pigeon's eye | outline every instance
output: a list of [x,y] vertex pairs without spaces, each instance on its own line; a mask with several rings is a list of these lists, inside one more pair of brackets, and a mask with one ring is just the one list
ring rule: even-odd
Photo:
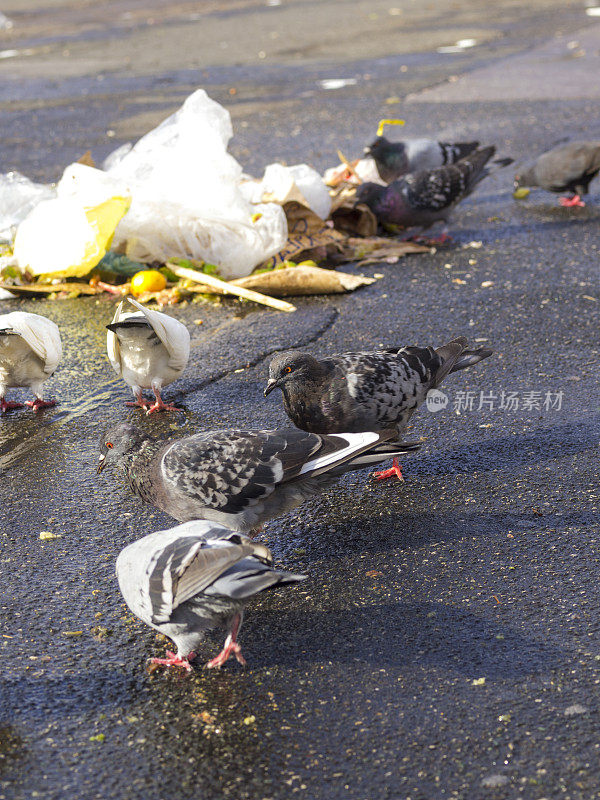
[[292,368],[291,366],[287,366],[284,371],[287,373],[291,373],[292,372]]
[[106,442],[106,446],[107,448],[111,449],[113,448],[113,444],[110,442]]

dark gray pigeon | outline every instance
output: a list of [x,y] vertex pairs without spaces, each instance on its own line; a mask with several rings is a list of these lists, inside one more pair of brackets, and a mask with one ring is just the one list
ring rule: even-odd
[[573,196],[560,198],[559,203],[565,207],[584,206],[581,196],[588,193],[590,182],[600,173],[600,141],[588,141],[586,142],[574,142],[562,145],[540,155],[533,164],[515,176],[515,189],[526,187],[539,187],[547,191],[555,193],[571,192]]
[[397,441],[395,429],[376,432],[343,433],[333,436],[324,436],[293,429],[263,430],[216,430],[203,432],[176,440],[156,440],[131,425],[124,423],[108,429],[102,437],[98,473],[110,461],[116,461],[124,470],[131,490],[142,499],[181,521],[205,519],[217,522],[234,531],[247,532],[299,505],[309,497],[327,487],[343,474],[419,448],[419,444],[403,444]]
[[[354,432],[395,428],[400,441],[411,417],[431,389],[437,388],[448,374],[469,367],[490,356],[493,351],[487,348],[467,349],[467,340],[460,336],[439,349],[414,347],[394,348],[379,351],[338,354],[319,361],[305,352],[291,351],[279,353],[271,360],[265,396],[278,387],[282,390],[285,410],[294,424],[300,429],[321,434],[334,434],[343,431]],[[395,463],[392,469],[374,475],[380,478],[395,474],[400,478],[399,466]]]
[[407,139],[399,142],[392,142],[383,136],[378,136],[365,150],[365,154],[371,156],[374,160],[379,174],[383,181],[389,183],[409,173],[438,168],[448,164],[452,164],[466,157],[480,145],[478,141],[453,143],[441,142],[426,138]]
[[[426,229],[439,220],[446,221],[454,207],[474,190],[478,183],[491,173],[491,169],[486,166],[495,153],[495,146],[489,146],[475,151],[461,161],[435,169],[413,172],[391,183],[387,187],[372,183],[365,183],[359,186],[356,193],[356,202],[366,204],[374,213],[379,223],[407,228],[417,226]],[[493,163],[498,167],[511,163],[513,159],[499,159]]]
[[218,626],[226,626],[228,633],[222,652],[206,664],[207,668],[221,667],[233,653],[239,663],[246,665],[237,638],[242,623],[244,606],[250,598],[261,591],[304,580],[306,576],[274,570],[272,553],[267,547],[217,524],[201,520],[196,520],[145,536],[124,548],[117,558],[116,571],[120,589],[130,610],[145,623],[172,639],[177,647],[177,653],[167,651],[167,659],[152,658],[151,663],[167,666],[181,666],[190,671],[190,664],[207,631]]

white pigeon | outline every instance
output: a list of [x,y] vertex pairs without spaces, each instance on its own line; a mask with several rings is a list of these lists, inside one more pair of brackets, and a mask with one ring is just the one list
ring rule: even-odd
[[[161,389],[175,380],[183,372],[189,359],[190,335],[185,325],[166,314],[148,309],[129,296],[128,301],[139,311],[133,312],[123,312],[124,301],[120,302],[112,321],[107,327],[107,349],[110,362],[114,370],[132,389],[136,402],[127,404],[144,408],[148,414],[158,411],[181,410],[175,406],[165,404],[161,397]],[[154,404],[142,396],[142,389],[152,389],[156,399]]]
[[[43,396],[43,384],[53,375],[62,357],[62,347],[59,329],[55,323],[41,315],[19,311],[0,315],[0,412],[26,405],[31,406],[34,411],[56,405],[56,401],[44,401]],[[35,400],[24,403],[6,401],[5,397],[7,388],[27,387],[31,389],[36,396]]]

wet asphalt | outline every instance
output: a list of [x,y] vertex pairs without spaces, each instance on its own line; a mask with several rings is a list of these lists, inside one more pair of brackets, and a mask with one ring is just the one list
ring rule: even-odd
[[[1,305],[44,313],[61,325],[64,362],[48,387],[61,404],[34,417],[29,411],[9,413],[0,422],[2,600],[1,605],[0,798],[183,798],[264,800],[296,796],[315,799],[600,798],[600,606],[598,338],[600,183],[586,210],[558,208],[554,197],[536,191],[522,204],[511,199],[511,168],[486,181],[453,216],[454,245],[431,253],[362,268],[384,278],[349,296],[298,300],[295,314],[286,315],[228,301],[173,309],[192,331],[192,357],[184,377],[165,393],[186,411],[150,419],[122,406],[129,390],[114,377],[105,355],[105,326],[114,308],[109,298],[68,301],[9,301]],[[373,484],[367,472],[355,473],[296,511],[269,524],[263,536],[280,564],[310,576],[303,586],[262,597],[250,604],[241,637],[248,668],[229,663],[222,671],[147,675],[147,658],[164,653],[166,643],[127,612],[114,579],[115,555],[133,538],[174,523],[128,494],[117,474],[95,475],[99,437],[106,424],[130,418],[155,433],[178,435],[209,427],[273,427],[287,423],[278,396],[262,397],[269,355],[286,347],[305,347],[317,355],[363,347],[442,343],[457,334],[495,349],[493,358],[447,380],[448,408],[416,415],[411,436],[424,438],[423,449],[404,461],[406,483]],[[133,74],[119,69],[99,82],[76,62],[60,82],[16,68],[0,88],[3,140],[1,172],[15,167],[42,181],[58,177],[62,166],[91,147],[98,160],[128,136],[141,134],[200,84],[231,110],[236,133],[231,151],[256,174],[272,159],[307,160],[320,169],[335,163],[335,148],[358,156],[381,117],[405,117],[407,133],[479,138],[520,161],[563,137],[600,138],[594,73],[578,97],[559,85],[579,30],[591,25],[579,4],[505,7],[488,44],[451,58],[431,51],[429,30],[444,31],[450,43],[476,28],[477,7],[455,4],[469,20],[454,29],[441,12],[417,34],[406,3],[409,32],[422,37],[408,54],[352,50],[325,64],[321,51],[264,65],[263,60]],[[497,65],[499,75],[516,53],[541,47],[559,31],[565,38],[559,56],[543,62],[556,89],[555,99],[476,100],[452,78],[450,103],[423,90],[448,78]],[[239,29],[260,7],[242,3],[229,10],[217,7],[222,25]],[[561,409],[522,408],[528,392],[534,401],[562,392]],[[333,92],[319,88],[320,79],[353,77],[357,82]],[[349,2],[340,23],[350,35],[359,25]],[[500,393],[516,392],[519,409],[500,409]],[[200,658],[214,656],[222,641],[210,636]],[[168,20],[154,32],[168,39]],[[469,396],[472,410],[453,408]],[[294,7],[299,21],[310,4]],[[40,541],[41,530],[60,538]]]

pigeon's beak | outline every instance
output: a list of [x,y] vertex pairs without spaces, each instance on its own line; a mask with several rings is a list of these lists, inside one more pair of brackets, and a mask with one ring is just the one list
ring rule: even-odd
[[273,390],[279,386],[279,384],[278,380],[272,379],[270,379],[267,384],[264,391],[264,396],[267,397]]
[[101,473],[105,465],[106,454],[104,453],[100,455],[99,460],[97,467],[97,474]]

